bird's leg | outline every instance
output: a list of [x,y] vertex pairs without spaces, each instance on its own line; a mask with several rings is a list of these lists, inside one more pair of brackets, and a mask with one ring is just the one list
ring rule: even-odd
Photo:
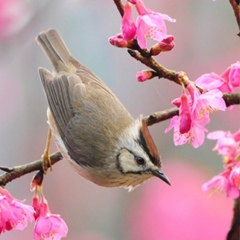
[[50,144],[52,136],[52,132],[50,128],[48,129],[48,133],[46,145],[44,152],[42,156],[43,163],[42,166],[44,173],[45,175],[49,167],[52,172],[52,166],[50,156]]

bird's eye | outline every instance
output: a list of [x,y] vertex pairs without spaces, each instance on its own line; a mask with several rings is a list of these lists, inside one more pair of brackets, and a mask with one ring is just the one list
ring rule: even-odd
[[135,159],[136,163],[139,165],[145,165],[145,160],[141,157],[136,156]]

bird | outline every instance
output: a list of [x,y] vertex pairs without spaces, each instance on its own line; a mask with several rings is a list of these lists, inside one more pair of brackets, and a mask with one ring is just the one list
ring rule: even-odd
[[159,153],[152,137],[149,131],[146,120],[141,116],[135,120],[107,85],[89,69],[81,64],[70,52],[58,31],[54,29],[41,32],[36,38],[38,44],[45,54],[51,63],[53,68],[53,72],[41,67],[38,69],[44,92],[48,103],[47,116],[50,130],[63,157],[68,160],[82,177],[100,186],[107,187],[123,187],[129,190],[133,189],[153,176],[157,177],[170,185],[169,179],[163,172],[161,168],[161,162]]

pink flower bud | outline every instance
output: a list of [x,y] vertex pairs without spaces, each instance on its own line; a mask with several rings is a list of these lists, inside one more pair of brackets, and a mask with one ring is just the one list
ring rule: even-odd
[[147,9],[142,0],[137,0],[135,4],[136,4],[136,8],[139,15],[143,15],[146,14],[150,12],[151,11]]
[[126,40],[131,40],[135,37],[136,33],[136,28],[132,14],[132,6],[128,1],[124,7],[124,14],[122,20],[122,27],[121,25],[123,35],[123,39]]
[[240,87],[240,62],[234,64],[232,64],[230,68],[229,74],[228,78],[229,76],[229,80],[233,87]]
[[181,101],[181,105],[179,110],[180,120],[179,132],[182,134],[189,132],[191,128],[191,124],[192,122],[191,118],[190,109],[187,96],[185,93],[183,93],[180,100]]
[[153,46],[150,51],[150,53],[154,56],[155,56],[162,52],[166,52],[171,50],[175,45],[174,41],[173,43],[174,37],[174,36],[170,35],[172,36],[168,36],[158,43]]
[[143,82],[148,80],[152,78],[153,77],[153,73],[150,71],[140,71],[142,72],[137,72],[136,77],[138,81],[139,82]]
[[42,183],[44,175],[42,171],[38,171],[37,173],[33,178],[30,184],[30,190],[33,191],[35,190],[42,185]]
[[181,104],[180,98],[177,98],[171,101],[173,102],[170,102],[174,105],[179,108]]
[[123,38],[118,35],[117,36],[113,36],[109,38],[110,45],[111,44],[114,46],[121,48],[126,48],[128,45],[128,41],[124,40]]
[[129,0],[127,1],[133,4],[136,4],[137,2],[137,0]]
[[40,204],[38,196],[37,195],[33,197],[32,202],[32,206],[35,212],[34,215],[35,220],[39,217],[40,213]]

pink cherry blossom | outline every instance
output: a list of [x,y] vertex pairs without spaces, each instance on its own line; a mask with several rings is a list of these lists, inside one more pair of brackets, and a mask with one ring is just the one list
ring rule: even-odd
[[213,112],[218,110],[225,111],[226,107],[225,101],[224,101],[222,97],[224,95],[217,89],[211,90],[207,92],[201,94],[194,84],[188,84],[187,88],[191,96],[192,113],[192,117],[199,122],[203,126],[209,123],[210,122],[209,113]]
[[137,26],[136,35],[139,46],[143,49],[147,48],[146,38],[149,37],[159,42],[166,38],[167,34],[167,29],[166,25],[164,21],[166,20],[171,22],[175,22],[175,19],[173,19],[167,15],[165,14],[158,13],[150,10],[146,8],[141,0],[138,0],[135,5],[139,15],[138,16],[136,20],[136,28]]
[[187,87],[189,94],[187,96],[184,92],[180,98],[181,99],[175,99],[172,103],[179,108],[179,116],[172,117],[169,127],[164,131],[167,132],[174,127],[174,141],[175,145],[180,145],[191,142],[194,147],[196,148],[202,145],[204,141],[206,130],[205,125],[209,123],[210,121],[209,113],[219,110],[224,111],[226,108],[225,102],[222,98],[222,93],[217,89],[202,93],[197,89],[195,85],[190,83]]
[[[175,22],[175,19],[173,19],[167,15],[155,12],[150,10],[146,8],[141,0],[130,0],[132,1],[127,1],[124,7],[124,12],[122,20],[121,28],[123,37],[123,40],[129,41],[137,38],[139,46],[143,49],[147,48],[146,38],[149,37],[159,42],[160,46],[155,46],[158,48],[157,51],[153,51],[156,56],[159,52],[159,47],[161,47],[161,51],[170,51],[174,47],[173,36],[167,36],[167,30],[165,20],[172,22]],[[138,14],[136,21],[134,21],[132,10],[133,5],[136,7]],[[116,45],[114,40],[111,38],[111,44]]]
[[33,201],[33,206],[37,214],[35,216],[36,220],[34,228],[34,240],[43,240],[41,239],[50,240],[59,240],[63,237],[67,237],[68,228],[65,222],[60,216],[61,215],[53,214],[50,212],[47,200],[46,200],[43,196],[41,202],[37,196],[34,196]]
[[169,132],[173,127],[174,129],[173,140],[175,145],[177,146],[182,145],[187,143],[191,143],[193,146],[193,147],[197,148],[203,144],[205,136],[205,132],[208,130],[202,126],[197,124],[196,122],[192,122],[191,127],[189,131],[185,133],[180,133],[180,123],[181,119],[180,116],[174,116],[171,120],[169,125],[167,129],[166,128],[165,133]]
[[218,89],[222,92],[233,92],[233,88],[240,87],[240,62],[236,62],[238,63],[233,64],[228,68],[220,75],[218,75],[215,73],[208,73],[204,74],[195,81],[196,84],[202,88],[208,90]]
[[208,74],[204,74],[198,78],[195,82],[197,85],[203,89],[209,90],[218,89],[222,92],[232,92],[232,88],[226,80],[215,73],[206,73]]
[[238,198],[240,195],[240,157],[239,159],[240,153],[240,129],[236,133],[232,134],[231,132],[217,131],[211,133],[206,136],[210,139],[217,140],[217,143],[214,149],[218,151],[218,152],[223,158],[224,167],[224,171],[218,175],[214,177],[208,182],[203,185],[203,190],[206,191],[211,189],[215,189],[226,192],[226,196],[232,198]]
[[1,187],[0,188],[0,220],[1,218],[0,225],[0,233],[14,229],[22,230],[27,227],[28,221],[32,222],[34,219],[33,215],[34,211],[32,207],[25,204],[23,204],[23,202],[16,199],[5,189]]
[[124,14],[122,20],[122,27],[123,39],[128,41],[133,39],[135,37],[136,33],[136,28],[132,14],[132,5],[128,2],[127,2],[124,7]]
[[140,71],[142,72],[137,72],[136,77],[139,83],[140,82],[144,82],[152,78],[153,76],[152,72],[150,71]]
[[224,157],[226,163],[227,162],[234,161],[240,152],[239,145],[240,139],[238,139],[238,132],[237,132],[234,134],[228,131],[227,132],[221,131],[215,131],[210,133],[209,133],[207,137],[208,139],[217,140],[217,142],[215,148],[218,152],[218,153]]
[[208,191],[212,189],[221,192],[226,192],[226,196],[234,199],[239,197],[240,195],[240,191],[238,187],[230,181],[229,177],[230,173],[227,171],[226,171],[214,177],[209,181],[207,183],[203,184],[202,189],[204,191]]

